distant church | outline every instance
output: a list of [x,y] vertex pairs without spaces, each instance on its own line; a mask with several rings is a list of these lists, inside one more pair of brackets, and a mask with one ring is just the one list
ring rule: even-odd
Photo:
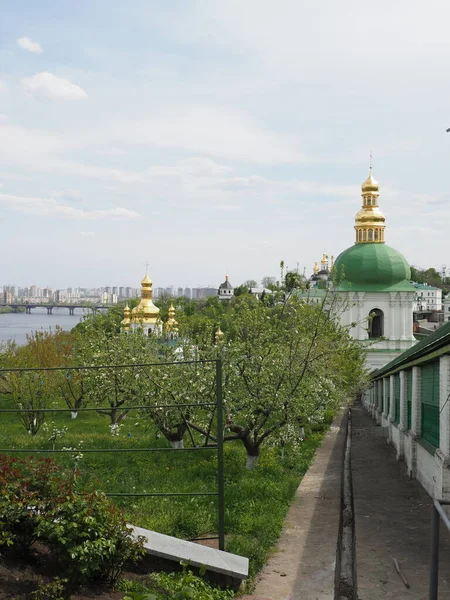
[[356,324],[351,329],[351,335],[358,340],[368,340],[367,357],[367,364],[370,369],[380,368],[416,343],[413,333],[413,305],[415,297],[415,289],[411,281],[411,272],[408,262],[398,251],[385,244],[385,217],[378,207],[379,185],[373,177],[371,170],[369,176],[362,185],[362,207],[355,216],[355,244],[341,253],[335,261],[336,292],[344,301],[345,309],[341,318],[342,325]]
[[[161,335],[163,331],[163,325],[160,316],[160,309],[153,304],[153,295],[152,282],[147,272],[141,283],[141,299],[138,305],[131,310],[127,304],[124,310],[124,319],[120,322],[124,332],[130,332],[141,329],[145,335]],[[168,319],[164,325],[164,333],[168,338],[173,339],[178,336],[178,324],[175,318],[175,309],[172,302],[168,312]]]

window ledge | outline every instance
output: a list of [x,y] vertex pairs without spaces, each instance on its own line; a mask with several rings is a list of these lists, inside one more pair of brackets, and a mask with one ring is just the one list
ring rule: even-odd
[[422,438],[417,438],[417,443],[430,453],[433,457],[435,454],[437,449],[433,445]]

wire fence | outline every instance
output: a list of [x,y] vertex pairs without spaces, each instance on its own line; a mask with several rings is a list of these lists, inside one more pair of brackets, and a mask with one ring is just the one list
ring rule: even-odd
[[[105,496],[118,498],[175,497],[216,497],[217,504],[218,535],[200,539],[217,540],[219,549],[224,550],[225,541],[224,522],[225,506],[224,491],[223,415],[222,360],[190,360],[186,361],[108,365],[97,365],[76,367],[24,368],[0,369],[0,398],[12,396],[14,400],[14,408],[0,407],[0,418],[11,413],[17,414],[25,426],[29,425],[29,433],[33,433],[48,413],[86,413],[95,412],[109,415],[112,421],[119,416],[123,417],[131,411],[142,411],[152,414],[157,421],[161,414],[179,414],[180,421],[192,445],[185,447],[111,447],[83,448],[80,452],[89,454],[114,453],[128,455],[132,453],[168,453],[217,452],[217,485],[215,491],[135,492],[121,492],[105,491]],[[163,367],[182,370],[190,366],[196,369],[211,368],[211,384],[205,392],[209,401],[183,402],[142,402],[144,394],[139,387],[150,390],[161,399],[168,398],[177,399],[170,387],[159,384],[158,378],[150,374],[154,370],[158,375]],[[110,400],[103,405],[89,406],[74,402],[72,374],[85,374],[91,396],[109,396]],[[59,388],[67,404],[66,408],[53,408],[46,405],[46,376],[60,374],[60,382],[66,387]],[[203,443],[199,444],[186,418],[185,411],[208,409],[208,435],[204,436]],[[0,448],[0,454],[74,454],[74,448],[48,448],[23,446]],[[128,395],[142,400],[134,404],[126,404],[118,392],[123,380],[117,381],[117,374],[124,370],[135,375],[132,385],[126,390]],[[100,371],[105,374],[99,379],[89,377],[89,373]],[[185,387],[178,396],[189,393],[190,380],[186,382]],[[114,433],[115,421],[111,426],[111,433]],[[202,393],[201,389],[196,391],[199,398]]]

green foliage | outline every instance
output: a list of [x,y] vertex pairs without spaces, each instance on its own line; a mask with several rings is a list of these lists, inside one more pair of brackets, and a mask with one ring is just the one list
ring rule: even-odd
[[38,539],[49,548],[54,561],[60,565],[62,575],[67,576],[71,583],[98,580],[113,584],[128,561],[136,561],[142,554],[142,542],[134,539],[122,515],[116,507],[100,492],[78,495],[72,491],[72,476],[59,469],[52,459],[36,459],[29,457],[21,460],[0,454],[0,548],[4,551],[18,553],[26,551],[31,544]]
[[4,552],[24,553],[38,537],[36,531],[40,517],[44,518],[52,502],[56,502],[61,495],[69,491],[68,482],[59,476],[56,464],[50,459],[27,457],[22,460],[5,455],[0,455],[0,549]]
[[203,578],[205,571],[204,566],[200,571],[200,576],[194,575],[192,571],[188,569],[188,565],[183,563],[183,569],[181,573],[174,572],[170,573],[166,573],[162,572],[151,575],[148,584],[148,591],[142,592],[140,591],[128,592],[125,596],[123,600],[165,600],[169,598],[172,600],[227,600],[234,597],[234,592],[231,590],[224,590],[213,586],[207,583]]
[[38,590],[33,591],[30,596],[32,600],[63,600],[67,597],[66,588],[68,582],[68,578],[62,578],[56,577],[54,580],[46,584],[41,581],[37,589]]
[[[363,351],[351,337],[347,329],[339,325],[335,316],[337,299],[330,295],[322,305],[310,304],[294,296],[279,301],[273,306],[268,306],[251,296],[240,296],[230,307],[228,331],[220,344],[212,344],[209,336],[189,336],[195,341],[198,358],[220,357],[224,364],[224,400],[226,412],[226,428],[225,441],[240,440],[246,448],[249,468],[255,465],[263,444],[283,445],[298,442],[298,427],[312,418],[319,420],[327,410],[332,410],[352,397],[365,375]],[[204,425],[191,421],[189,425],[211,438]]]
[[446,277],[444,280],[439,272],[435,268],[421,269],[417,267],[411,266],[411,280],[418,283],[422,283],[437,287],[442,288],[448,289],[450,285],[450,278]]
[[142,554],[142,546],[134,541],[123,517],[115,506],[99,491],[85,496],[70,495],[51,509],[46,519],[40,519],[37,529],[37,534],[51,549],[65,574],[69,576],[71,582],[78,582],[100,580],[113,584],[121,573],[125,564],[139,559]]

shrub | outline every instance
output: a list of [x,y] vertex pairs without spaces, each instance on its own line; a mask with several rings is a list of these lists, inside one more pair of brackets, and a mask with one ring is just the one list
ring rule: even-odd
[[60,564],[64,574],[70,578],[71,583],[79,583],[92,580],[100,580],[110,584],[115,583],[127,562],[139,560],[143,553],[142,542],[133,538],[132,534],[119,510],[99,491],[84,496],[72,495],[67,496],[64,502],[58,503],[45,519],[40,519],[37,529],[38,536],[48,545]]
[[121,513],[102,493],[96,492],[84,495],[75,494],[72,488],[73,474],[60,471],[54,460],[30,457],[21,460],[0,454],[0,548],[2,552],[9,551],[21,553],[27,550],[32,543],[38,539],[48,547],[55,561],[60,564],[62,576],[68,576],[72,585],[95,579],[111,584],[116,581],[126,563],[138,559],[143,553],[142,540],[134,539]]
[[62,579],[57,576],[54,580],[46,584],[40,582],[38,589],[31,593],[32,600],[65,600],[67,595],[66,590],[67,579]]
[[50,506],[54,505],[57,501],[69,488],[57,472],[57,465],[50,459],[28,457],[22,460],[4,455],[0,455],[0,547],[3,552],[9,550],[19,553],[25,552],[36,538],[36,527],[39,518],[43,518]]

